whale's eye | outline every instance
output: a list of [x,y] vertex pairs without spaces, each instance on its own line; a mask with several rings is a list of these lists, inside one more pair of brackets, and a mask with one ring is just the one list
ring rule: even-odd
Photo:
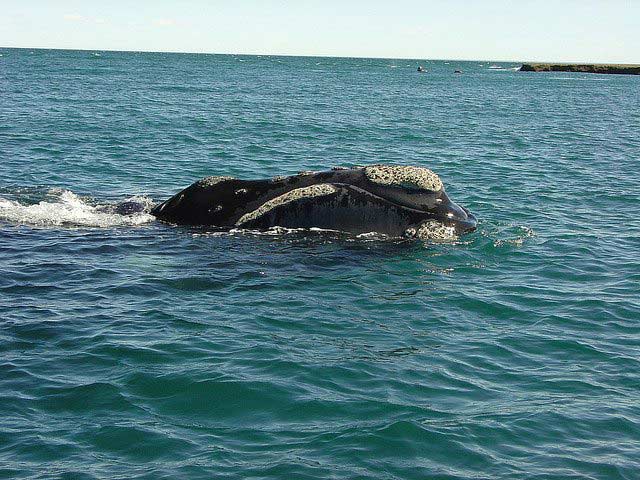
[[396,186],[410,190],[428,190],[434,192],[440,191],[443,187],[442,182],[437,174],[430,170],[422,167],[404,166],[374,165],[365,167],[364,172],[369,181],[382,185]]

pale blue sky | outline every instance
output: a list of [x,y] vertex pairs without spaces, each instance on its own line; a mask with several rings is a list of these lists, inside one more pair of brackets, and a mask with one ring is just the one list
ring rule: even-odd
[[366,0],[190,0],[181,1],[173,0],[2,0],[0,11],[0,47],[21,47],[70,48],[101,50],[175,51],[190,52],[346,56],[445,59],[533,60],[640,63],[640,0],[468,0],[398,0],[392,1]]

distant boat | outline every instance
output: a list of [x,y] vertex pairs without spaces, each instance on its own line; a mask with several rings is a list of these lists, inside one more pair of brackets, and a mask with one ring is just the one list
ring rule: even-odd
[[503,68],[497,65],[494,64],[488,67],[490,69],[501,69]]
[[417,71],[420,73],[426,73],[426,71],[424,67],[422,66],[418,66]]
[[454,72],[454,74],[461,74],[464,73],[460,70],[456,69]]

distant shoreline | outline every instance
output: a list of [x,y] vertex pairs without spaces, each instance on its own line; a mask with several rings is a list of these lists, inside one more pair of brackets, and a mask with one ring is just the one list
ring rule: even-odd
[[640,65],[610,64],[573,64],[551,63],[524,63],[519,71],[528,72],[573,72],[586,73],[615,74],[640,75]]
[[[417,57],[369,56],[347,55],[311,54],[269,53],[259,52],[235,52],[191,51],[136,50],[134,49],[129,50],[125,49],[94,48],[44,47],[36,46],[32,47],[18,46],[0,45],[0,50],[25,50],[56,51],[79,52],[90,52],[152,54],[171,54],[225,56],[270,57],[315,58],[334,58],[357,59],[386,60],[397,60],[421,62],[432,61],[459,62],[504,63],[515,65],[523,63],[522,59],[461,58]],[[550,65],[571,64],[572,61],[562,62],[533,62],[529,61],[524,63],[527,65],[537,65],[548,64]],[[599,63],[579,62],[572,62],[577,64],[596,65],[602,65]],[[629,66],[635,67],[639,66],[634,64],[619,64],[625,67]]]

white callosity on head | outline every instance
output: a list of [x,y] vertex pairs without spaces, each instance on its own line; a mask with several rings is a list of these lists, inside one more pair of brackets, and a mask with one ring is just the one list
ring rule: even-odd
[[415,227],[410,228],[405,231],[405,237],[415,238],[423,240],[452,240],[457,238],[454,226],[449,226],[433,219],[425,222]]
[[443,183],[437,174],[430,170],[422,167],[408,166],[373,165],[364,168],[364,173],[370,181],[382,185],[393,185],[397,186],[410,185],[414,186],[418,188],[433,191],[440,191],[443,187]]
[[292,190],[266,202],[255,210],[242,216],[236,223],[237,226],[256,219],[269,212],[275,208],[304,198],[311,198],[329,195],[337,191],[333,185],[329,184],[319,184]]
[[204,188],[213,186],[219,183],[229,180],[234,180],[234,177],[226,176],[210,176],[202,179],[197,182],[197,185]]

